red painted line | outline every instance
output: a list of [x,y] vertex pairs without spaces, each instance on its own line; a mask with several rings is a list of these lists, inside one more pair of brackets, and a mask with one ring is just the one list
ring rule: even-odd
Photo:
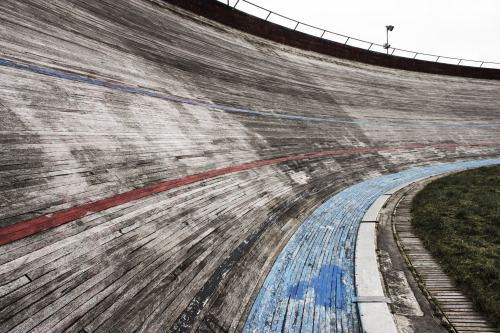
[[39,217],[12,225],[0,228],[0,246],[29,236],[42,231],[77,219],[84,216],[88,213],[101,211],[150,195],[203,180],[235,172],[277,163],[289,161],[322,156],[369,152],[393,150],[418,149],[432,147],[440,148],[444,147],[475,146],[500,145],[500,143],[478,143],[476,144],[448,144],[382,148],[377,148],[306,154],[269,160],[220,169],[160,183],[119,194],[93,202],[78,206],[49,215]]

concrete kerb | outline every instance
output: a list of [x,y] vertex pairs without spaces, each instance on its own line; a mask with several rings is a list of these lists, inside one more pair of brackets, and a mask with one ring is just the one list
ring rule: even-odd
[[397,333],[397,329],[387,304],[389,301],[385,296],[378,266],[376,250],[376,225],[379,213],[391,195],[383,194],[372,204],[365,214],[358,230],[355,252],[355,281],[357,297],[356,301],[358,306],[362,330],[368,333],[382,332],[389,333]]
[[398,186],[380,195],[370,207],[365,214],[361,221],[356,240],[355,255],[355,281],[358,307],[361,323],[362,331],[368,333],[397,333],[398,331],[389,307],[390,299],[385,296],[381,274],[379,270],[376,250],[377,238],[376,234],[379,217],[380,212],[389,198],[394,194],[400,190],[425,179],[437,176],[434,174],[411,181]]

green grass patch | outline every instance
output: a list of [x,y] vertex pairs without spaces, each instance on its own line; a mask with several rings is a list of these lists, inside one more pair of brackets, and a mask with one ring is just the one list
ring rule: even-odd
[[500,165],[468,170],[438,179],[429,184],[415,196],[412,205],[413,226],[427,248],[440,262],[443,268],[456,282],[459,287],[472,299],[478,310],[482,313],[496,326],[500,328]]

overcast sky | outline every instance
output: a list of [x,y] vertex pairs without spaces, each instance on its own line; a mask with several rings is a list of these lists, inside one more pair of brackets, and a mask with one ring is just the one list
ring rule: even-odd
[[[324,29],[363,40],[381,44],[386,42],[386,25],[394,25],[394,30],[389,35],[389,43],[393,47],[406,50],[464,59],[487,61],[500,63],[500,0],[350,0],[248,0],[251,2],[270,10],[296,20]],[[255,16],[266,14],[240,1],[237,8],[247,11],[252,11]],[[270,16],[270,20],[278,21],[279,17]],[[332,39],[338,38],[326,34],[325,37]],[[230,4],[235,4],[237,0],[230,0]],[[291,24],[282,20],[281,24]]]

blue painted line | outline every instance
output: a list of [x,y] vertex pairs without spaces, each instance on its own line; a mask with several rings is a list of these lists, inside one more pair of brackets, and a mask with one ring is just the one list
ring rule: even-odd
[[0,59],[0,65],[13,68],[30,71],[36,73],[60,78],[100,86],[121,91],[138,94],[170,101],[216,109],[233,112],[252,114],[262,116],[269,116],[300,120],[349,124],[387,126],[433,127],[447,127],[470,128],[499,128],[500,125],[467,125],[445,124],[426,124],[404,123],[387,123],[369,122],[349,121],[343,120],[308,117],[269,113],[244,109],[227,107],[213,104],[203,103],[181,98],[150,92],[144,90],[136,89],[121,85],[113,84],[102,81],[86,78],[46,69],[44,69]]
[[362,218],[368,209],[380,195],[402,184],[430,175],[472,167],[500,164],[500,159],[457,163],[415,169],[373,179],[355,185],[330,198],[307,218],[290,239],[272,267],[257,297],[242,332],[359,332],[360,324],[356,305],[352,301],[355,296],[354,271],[354,247],[358,228]]

